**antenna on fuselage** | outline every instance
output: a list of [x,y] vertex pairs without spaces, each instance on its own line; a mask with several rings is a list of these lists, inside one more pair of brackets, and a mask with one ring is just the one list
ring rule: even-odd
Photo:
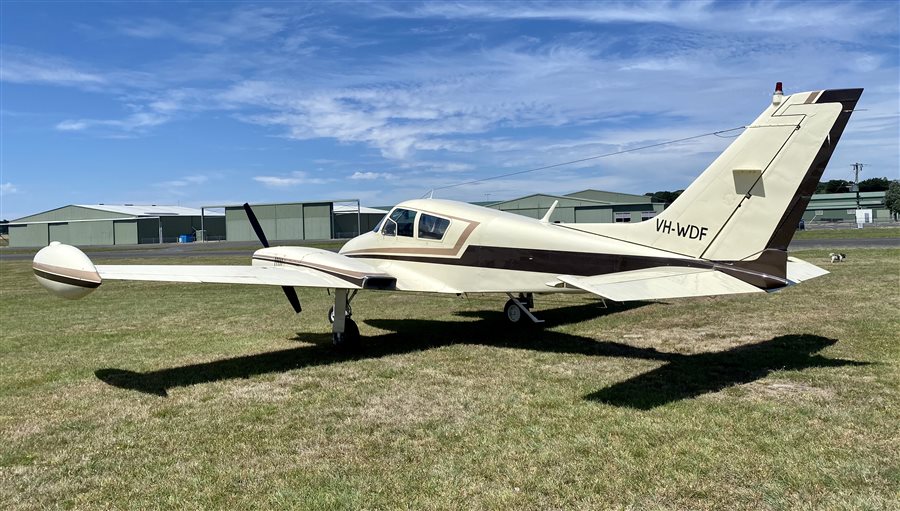
[[559,201],[555,200],[554,202],[548,210],[546,214],[540,220],[541,223],[549,223],[549,220],[552,214],[557,206]]

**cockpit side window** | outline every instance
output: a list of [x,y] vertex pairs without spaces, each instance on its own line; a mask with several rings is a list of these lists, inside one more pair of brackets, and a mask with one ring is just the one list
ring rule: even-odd
[[383,223],[382,234],[388,236],[398,236],[413,237],[414,233],[414,227],[416,212],[411,210],[396,208],[391,213],[387,220]]
[[418,236],[421,239],[436,240],[441,240],[443,237],[450,223],[450,220],[423,213],[420,216],[418,230]]

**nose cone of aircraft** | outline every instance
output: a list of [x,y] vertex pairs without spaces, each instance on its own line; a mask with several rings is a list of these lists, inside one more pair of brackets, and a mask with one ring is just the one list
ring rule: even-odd
[[89,258],[78,248],[54,241],[48,246],[40,250],[33,259],[33,271],[39,283],[52,294],[68,299],[79,299],[89,294],[101,284],[101,279],[95,267]]

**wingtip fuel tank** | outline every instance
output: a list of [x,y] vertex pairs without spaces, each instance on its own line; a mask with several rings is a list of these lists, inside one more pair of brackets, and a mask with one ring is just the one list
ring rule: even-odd
[[68,299],[80,299],[94,291],[102,282],[101,278],[94,265],[85,253],[73,246],[67,245],[54,241],[48,246],[40,250],[33,259],[33,271],[39,283],[52,294]]

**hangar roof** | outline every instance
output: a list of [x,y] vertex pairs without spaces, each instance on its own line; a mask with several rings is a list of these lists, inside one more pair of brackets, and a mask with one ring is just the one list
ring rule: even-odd
[[[349,205],[340,205],[336,204],[333,208],[333,212],[337,214],[347,214],[351,213],[355,214],[357,211],[357,207]],[[386,210],[360,206],[359,211],[362,214],[380,214],[382,215],[387,213]]]
[[[94,205],[75,205],[79,207],[111,212],[123,215],[136,216],[201,216],[201,211],[200,209],[179,206],[159,205],[137,205],[129,204],[119,205],[98,204]],[[209,211],[202,212],[204,216],[223,216],[224,213]]]
[[571,198],[586,199],[613,204],[624,204],[647,203],[652,202],[652,197],[645,195],[640,195],[618,192],[614,192],[592,189],[586,189],[581,191],[566,194],[565,196]]

